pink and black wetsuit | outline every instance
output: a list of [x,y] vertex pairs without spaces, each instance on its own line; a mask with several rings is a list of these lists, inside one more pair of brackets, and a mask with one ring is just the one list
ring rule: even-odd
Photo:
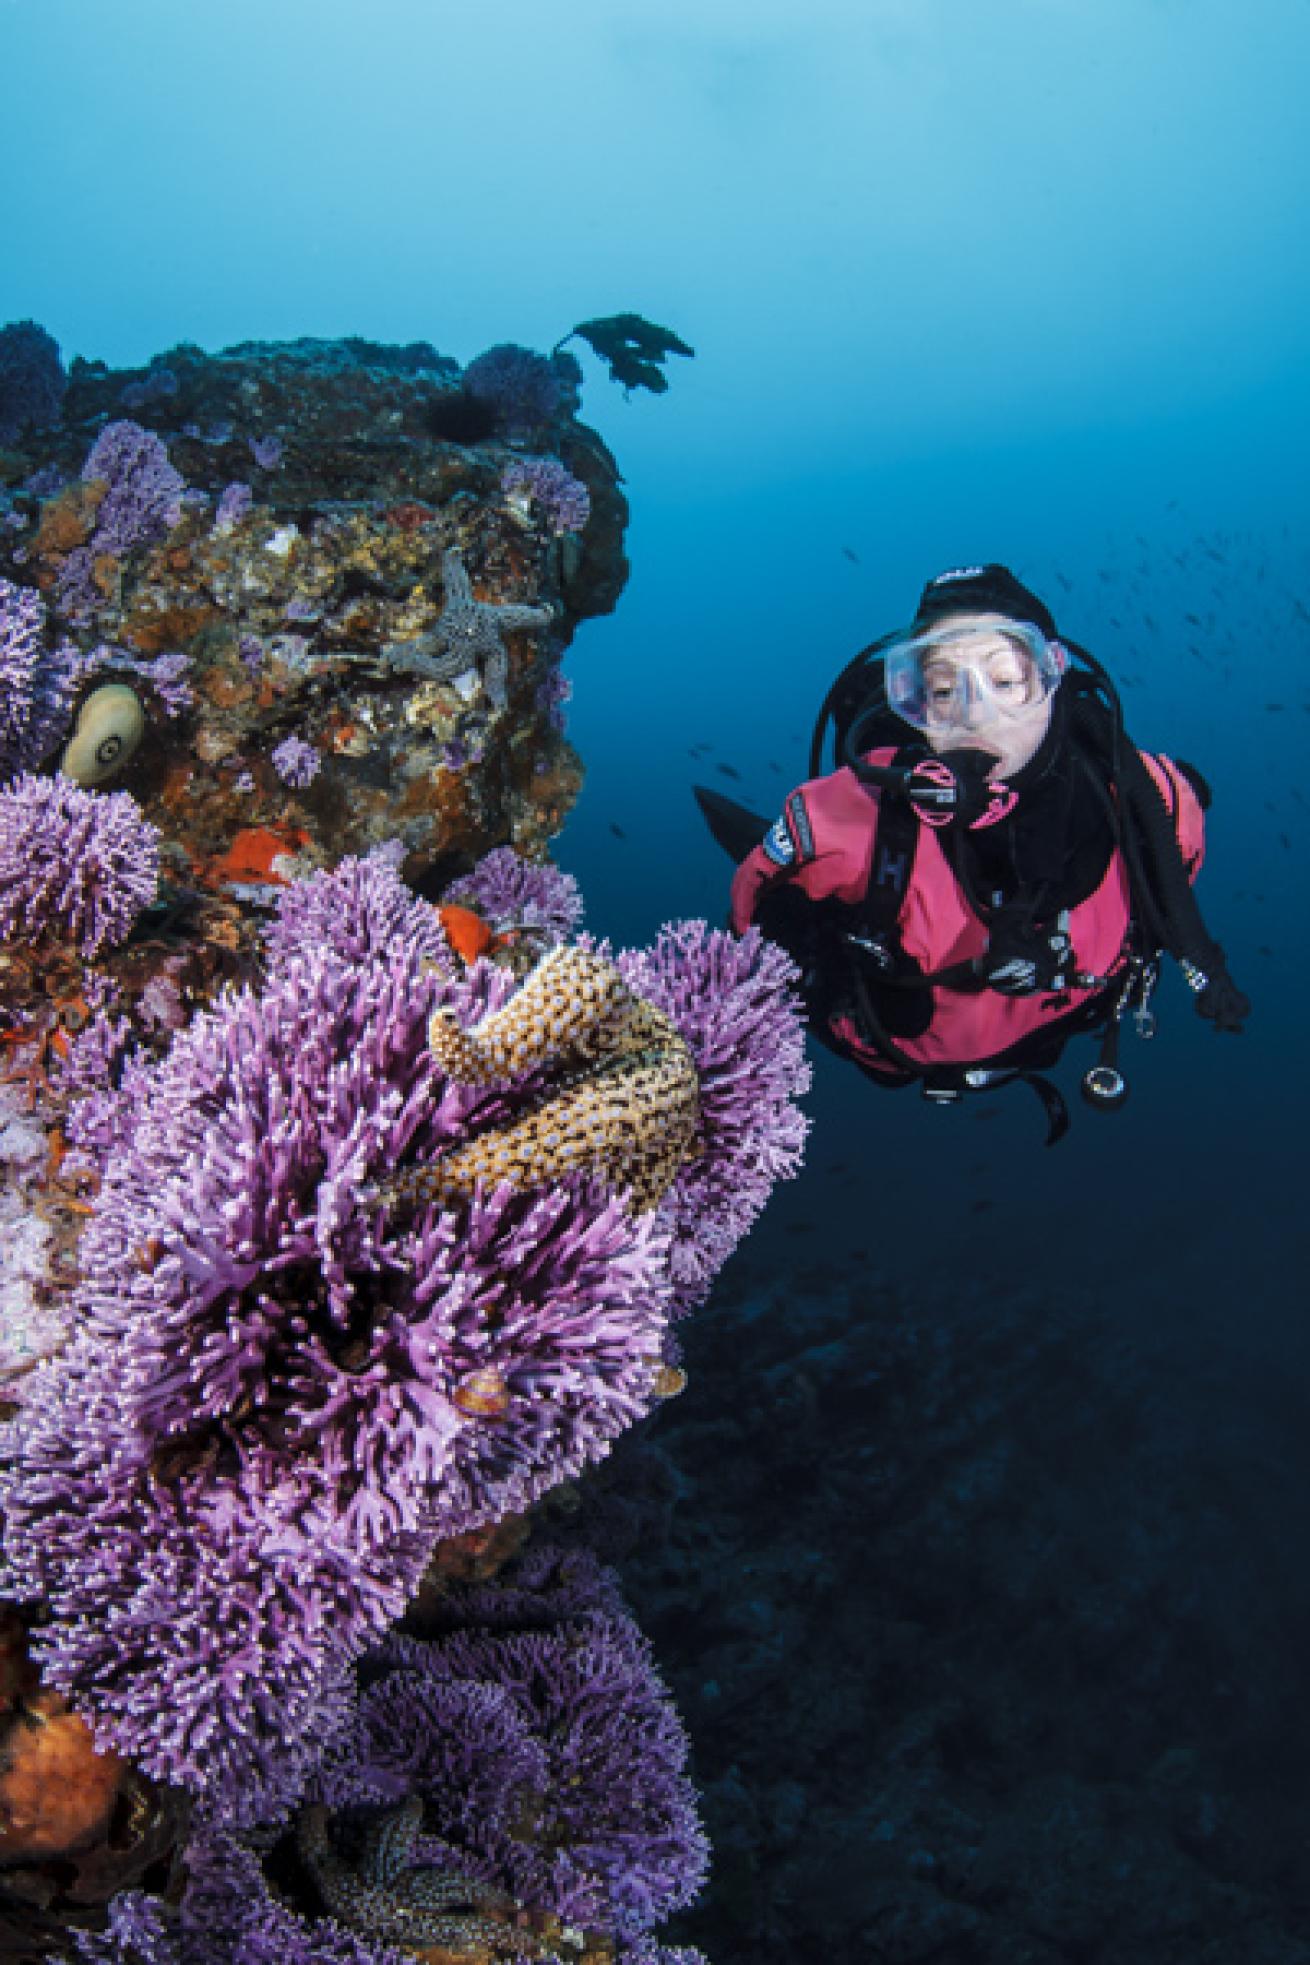
[[[1034,772],[1013,816],[962,844],[901,808],[894,826],[887,823],[882,803],[897,796],[868,787],[846,766],[801,785],[788,797],[781,818],[739,866],[732,885],[731,919],[738,933],[754,922],[788,946],[796,939],[837,971],[861,964],[861,989],[843,989],[838,973],[807,992],[817,1035],[878,1079],[905,1083],[907,1062],[917,1076],[946,1083],[966,1068],[1019,1068],[1051,1062],[1069,1033],[1090,1026],[1125,970],[1132,949],[1129,881],[1122,854],[1115,844],[1105,794],[1081,796],[1076,780],[1087,768],[1057,750],[1018,775],[1015,786]],[[1023,882],[1025,860],[1042,875],[1045,921],[1068,935],[1072,950],[1067,984],[1014,995],[986,985],[975,966],[988,950],[990,907],[976,908],[969,890],[999,904],[1007,900],[1006,883]],[[1189,777],[1167,757],[1140,754],[1168,810],[1189,879],[1194,879],[1204,856],[1202,803]],[[881,890],[897,896],[892,913],[882,909],[885,932],[870,936],[864,929]],[[877,1003],[876,1029],[895,1043],[884,1048],[859,1010]],[[890,764],[896,752],[883,748],[866,754],[869,764]]]

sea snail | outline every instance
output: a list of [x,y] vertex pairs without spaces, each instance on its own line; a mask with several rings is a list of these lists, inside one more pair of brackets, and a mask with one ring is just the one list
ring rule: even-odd
[[83,787],[94,786],[124,768],[138,748],[145,730],[145,714],[136,693],[124,683],[110,683],[94,689],[84,701],[60,764],[62,773]]

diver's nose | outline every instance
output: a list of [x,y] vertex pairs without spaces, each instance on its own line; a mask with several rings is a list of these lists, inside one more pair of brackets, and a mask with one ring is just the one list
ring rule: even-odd
[[961,723],[966,727],[972,728],[988,720],[988,705],[975,676],[967,669],[960,672],[957,682]]

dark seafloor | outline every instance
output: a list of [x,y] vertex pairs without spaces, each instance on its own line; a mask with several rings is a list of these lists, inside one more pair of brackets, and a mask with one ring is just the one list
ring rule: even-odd
[[1310,1735],[1303,1681],[1310,1587],[1302,1562],[1310,1504],[1288,1475],[1303,1455],[1304,1403],[1299,1376],[1270,1391],[1269,1364],[1211,1319],[1200,1343],[1193,1301],[1117,1302],[1094,1290],[899,1283],[873,1261],[797,1261],[769,1223],[725,1273],[709,1311],[687,1331],[688,1392],[593,1476],[583,1532],[626,1554],[618,1566],[689,1724],[716,1858],[709,1889],[683,1928],[722,1965],[802,1958],[857,1965],[1297,1965],[1310,1958],[1310,1802],[1304,1782]]

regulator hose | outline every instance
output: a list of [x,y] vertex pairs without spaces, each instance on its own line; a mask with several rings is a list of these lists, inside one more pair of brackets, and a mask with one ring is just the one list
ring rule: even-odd
[[[1111,690],[1108,702],[1089,693],[1078,696],[1074,725],[1091,746],[1105,750],[1107,708],[1109,712],[1112,781],[1119,789],[1118,825],[1119,843],[1127,868],[1134,906],[1150,938],[1177,961],[1195,995],[1197,1012],[1223,1032],[1241,1032],[1251,1004],[1230,977],[1224,951],[1207,930],[1178,844],[1174,821],[1163,796],[1136,746],[1125,735],[1117,698]],[[1096,674],[1101,666],[1083,649],[1075,648]]]

